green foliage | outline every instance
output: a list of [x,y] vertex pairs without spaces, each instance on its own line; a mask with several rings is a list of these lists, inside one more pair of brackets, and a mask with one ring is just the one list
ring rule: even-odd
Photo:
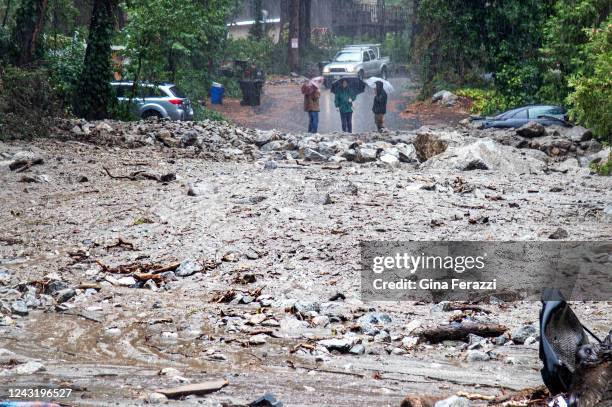
[[227,41],[223,54],[225,61],[246,60],[253,62],[267,73],[271,73],[280,74],[289,72],[285,57],[286,45],[280,41],[276,45],[271,38],[267,37],[261,40],[255,40],[250,38],[230,39]]
[[207,120],[223,122],[229,122],[227,118],[225,118],[222,114],[206,108],[199,104],[194,104],[194,120],[199,121],[203,120]]
[[470,88],[462,88],[454,91],[456,95],[468,98],[472,101],[471,113],[479,115],[487,116],[502,112],[512,107],[505,98],[494,89]]
[[76,114],[90,120],[104,119],[108,117],[108,107],[113,102],[111,87],[109,83],[112,77],[111,62],[111,44],[114,32],[114,0],[94,0],[94,5],[83,69],[80,75],[78,84],[79,90],[78,100],[74,102],[74,110]]
[[592,69],[588,71],[583,69],[581,73],[574,74],[569,80],[569,85],[574,91],[568,96],[568,100],[573,107],[570,112],[571,118],[593,129],[594,134],[609,141],[612,136],[612,19],[610,16],[599,28],[588,33],[590,40],[583,48],[588,64]]
[[123,5],[130,17],[127,25],[121,34],[126,47],[125,55],[132,62],[127,68],[127,75],[136,81],[143,80],[152,82],[175,81],[181,69],[200,69],[205,71],[218,54],[227,29],[225,23],[229,10],[229,0],[211,0],[204,3],[197,0],[185,0],[178,4],[172,0],[132,0]]
[[[548,103],[563,104],[571,108],[571,116],[579,123],[592,128],[599,137],[611,137],[611,115],[610,73],[612,69],[610,59],[610,0],[511,0],[503,2],[480,0],[470,2],[469,8],[462,2],[454,0],[421,0],[417,14],[417,28],[412,54],[424,80],[423,97],[443,88],[465,87],[486,89],[481,92],[470,89],[462,90],[465,96],[470,95],[474,101],[473,111],[485,114],[530,103]],[[492,88],[480,79],[485,71],[495,74]]]
[[590,164],[590,168],[598,174],[604,176],[608,176],[612,175],[612,153],[610,153],[606,161],[595,163]]
[[31,70],[8,67],[0,77],[0,139],[44,137],[48,135],[48,120],[52,117],[62,116],[62,109],[57,96],[48,80],[48,73],[45,69]]
[[83,64],[85,56],[85,44],[81,39],[81,33],[76,31],[72,38],[59,35],[54,36],[52,40],[45,38],[45,42],[52,43],[46,47],[47,49],[45,59],[50,75],[50,82],[60,97],[66,101],[72,101],[76,95],[77,88],[80,75],[83,69]]
[[12,51],[12,44],[11,40],[10,31],[4,27],[0,27],[0,66],[4,65],[9,63],[9,57]]
[[408,64],[411,59],[411,53],[410,32],[407,30],[399,33],[389,33],[387,34],[383,43],[381,51],[384,56],[389,56],[391,60],[394,64]]

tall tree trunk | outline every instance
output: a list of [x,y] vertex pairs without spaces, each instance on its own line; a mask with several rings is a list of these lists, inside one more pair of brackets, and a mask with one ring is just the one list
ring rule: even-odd
[[19,66],[24,66],[29,64],[35,60],[37,56],[38,40],[45,24],[47,7],[48,7],[48,0],[24,0],[17,11],[16,22],[13,34],[13,40],[17,47],[14,57],[14,63]]
[[6,7],[5,12],[3,18],[2,25],[3,29],[5,27],[7,22],[8,16],[9,15],[12,3],[12,0],[6,0]]
[[90,120],[97,120],[107,118],[108,110],[112,95],[111,88],[109,83],[112,77],[111,60],[111,44],[114,28],[116,0],[94,0],[93,8],[83,70],[81,74],[79,88],[81,92],[75,106],[75,111],[81,116]]
[[280,21],[281,27],[288,24],[289,20],[289,0],[280,0]]
[[300,0],[290,0],[290,22],[289,26],[288,51],[288,64],[292,72],[299,72],[299,48],[303,45],[299,43],[300,33]]
[[301,0],[300,5],[300,26],[299,33],[300,55],[302,57],[304,57],[307,51],[310,46],[311,34],[311,0]]

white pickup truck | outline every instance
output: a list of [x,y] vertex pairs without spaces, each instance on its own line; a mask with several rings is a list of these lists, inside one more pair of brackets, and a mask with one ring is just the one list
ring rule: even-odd
[[336,54],[332,62],[326,65],[323,69],[323,74],[326,86],[330,86],[334,81],[343,77],[357,77],[363,79],[373,76],[378,76],[387,80],[389,70],[390,60],[388,57],[382,57],[380,54],[380,44],[358,44],[356,45],[350,45],[344,48]]

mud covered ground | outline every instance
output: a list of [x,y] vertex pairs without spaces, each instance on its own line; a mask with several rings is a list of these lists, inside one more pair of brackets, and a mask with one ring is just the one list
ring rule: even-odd
[[[197,156],[192,150],[150,146],[137,148],[109,147],[73,141],[41,140],[0,144],[0,257],[0,267],[9,273],[0,285],[0,396],[17,387],[73,388],[68,404],[88,406],[144,405],[155,389],[225,377],[230,384],[211,395],[167,402],[171,405],[244,405],[268,392],[289,406],[398,406],[407,393],[451,395],[460,391],[498,396],[507,392],[540,385],[537,334],[520,344],[509,341],[531,324],[537,326],[539,302],[480,303],[481,310],[456,310],[424,303],[365,303],[360,300],[359,247],[360,240],[547,240],[559,227],[568,232],[567,240],[603,240],[612,238],[612,227],[603,210],[612,200],[610,178],[595,176],[585,169],[565,172],[509,173],[498,171],[450,171],[405,164],[391,170],[374,162],[333,164],[284,160],[265,170],[266,157],[253,161],[210,161]],[[505,339],[487,340],[468,349],[466,342],[415,343],[419,330],[463,319],[506,325]],[[165,275],[165,281],[131,285],[114,267],[133,264],[167,266],[188,260],[195,262],[199,271],[185,277]],[[610,303],[576,303],[573,308],[583,322],[603,337],[611,327]],[[26,150],[42,156],[45,162],[19,174],[6,167],[15,153]],[[61,281],[76,291],[66,302],[37,296],[49,281]],[[120,178],[136,171],[176,174],[175,181]],[[332,338],[351,341],[351,352],[330,351],[319,341]],[[36,304],[25,313],[10,312],[14,301],[25,298],[28,291]],[[380,317],[376,336],[366,333],[370,316]]]

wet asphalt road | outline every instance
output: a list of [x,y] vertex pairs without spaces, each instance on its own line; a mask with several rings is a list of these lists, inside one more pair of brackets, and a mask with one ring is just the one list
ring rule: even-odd
[[[238,100],[226,100],[223,106],[214,105],[210,107],[215,110],[220,112],[234,122],[245,127],[257,128],[265,130],[276,129],[287,132],[306,132],[308,128],[308,116],[303,109],[303,98],[298,85],[267,85],[262,96],[261,106],[254,107],[240,106]],[[411,84],[408,78],[398,78],[389,79],[395,88],[395,92],[389,95],[388,99],[387,114],[385,118],[386,127],[391,130],[419,128],[420,124],[403,118],[399,115],[413,99],[415,94],[407,90]],[[353,133],[376,131],[372,109],[374,90],[368,87],[365,92],[358,96],[354,104],[353,125]],[[334,95],[327,89],[323,88],[321,92],[319,126],[319,133],[341,132],[340,114],[334,105]]]

